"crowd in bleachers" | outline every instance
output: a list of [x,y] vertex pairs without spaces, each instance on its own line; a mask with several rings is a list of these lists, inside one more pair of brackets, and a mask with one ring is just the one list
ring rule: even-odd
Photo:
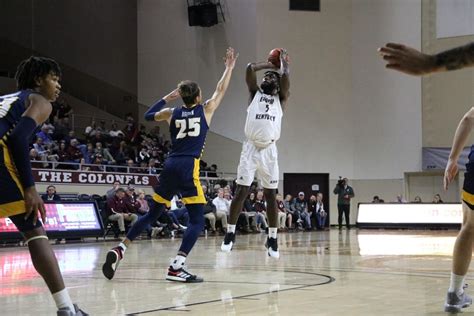
[[[414,197],[413,201],[409,202],[401,195],[397,195],[396,200],[390,203],[423,203],[423,202],[420,196],[418,196],[418,195]],[[431,203],[436,204],[445,203],[442,199],[440,194],[434,194],[433,198],[431,202]],[[377,195],[373,197],[372,203],[385,203],[385,200]]]
[[[281,232],[321,230],[328,229],[327,220],[327,213],[324,209],[323,200],[323,195],[320,193],[312,195],[309,199],[305,199],[304,193],[300,192],[297,198],[293,198],[289,193],[283,198],[282,194],[277,194],[278,218],[278,227]],[[107,202],[104,210],[106,223],[113,223],[116,237],[125,235],[128,226],[133,225],[139,217],[149,212],[151,196],[147,196],[142,192],[136,192],[132,184],[122,188],[118,181],[107,193]],[[203,189],[207,202],[204,209],[204,214],[206,221],[205,233],[213,235],[226,233],[227,226],[233,194],[231,186],[217,184],[213,185],[203,184]],[[237,227],[242,233],[255,233],[264,232],[268,230],[267,204],[262,190],[252,187],[239,216]],[[175,196],[171,202],[171,207],[165,210],[155,223],[146,229],[147,237],[151,238],[159,236],[173,237],[184,233],[188,225],[189,217],[185,206],[179,196]]]
[[[68,169],[89,171],[107,171],[154,174],[158,173],[171,148],[170,140],[165,140],[158,125],[148,131],[144,125],[137,124],[131,114],[126,115],[124,126],[119,127],[117,123],[113,121],[109,125],[103,120],[97,121],[92,118],[90,125],[79,135],[71,128],[70,119],[73,110],[64,100],[60,99],[53,103],[53,110],[48,121],[44,123],[32,139],[30,150],[30,157],[33,168],[43,168]],[[201,171],[209,171],[209,176],[216,176],[217,165],[208,166],[206,162],[201,160]]]

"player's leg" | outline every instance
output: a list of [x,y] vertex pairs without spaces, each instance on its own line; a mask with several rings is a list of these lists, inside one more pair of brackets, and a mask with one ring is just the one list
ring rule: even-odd
[[248,194],[250,186],[254,179],[255,173],[257,166],[257,154],[258,154],[254,145],[246,141],[243,144],[241,155],[237,172],[237,181],[236,179],[237,186],[234,197],[231,203],[230,209],[230,213],[227,227],[227,231],[221,246],[221,250],[225,252],[230,252],[235,242],[236,224],[240,213],[243,207],[244,202]]
[[266,244],[268,251],[268,255],[275,258],[279,258],[278,244],[277,241],[278,219],[278,210],[276,198],[276,190],[278,186],[279,174],[277,146],[273,144],[268,147],[260,151],[261,158],[257,172],[258,176],[261,180],[267,205],[267,210],[266,214],[268,218],[268,236]]
[[120,262],[124,257],[125,252],[135,238],[141,234],[141,232],[151,225],[151,224],[156,222],[158,218],[165,209],[165,204],[159,203],[154,200],[151,204],[149,212],[145,215],[139,218],[134,214],[132,214],[136,217],[126,217],[132,221],[132,225],[125,239],[117,246],[108,251],[105,262],[102,267],[102,271],[105,277],[109,280],[113,278],[116,271]]
[[[464,291],[465,278],[468,271],[472,256],[472,249],[474,238],[474,205],[469,205],[463,200],[463,224],[455,242],[453,253],[453,257],[451,277],[450,283],[445,304],[445,312],[460,312],[462,308],[467,307],[472,304],[472,299]],[[463,192],[464,197],[465,192]]]
[[112,280],[120,262],[123,258],[126,251],[132,242],[137,237],[150,225],[156,222],[164,210],[165,206],[170,207],[173,195],[176,194],[179,180],[176,175],[176,169],[179,168],[176,160],[172,159],[166,160],[164,168],[160,174],[158,184],[154,189],[153,201],[150,206],[150,211],[144,216],[139,219],[133,224],[124,240],[117,246],[113,248],[107,253],[106,260],[102,267],[102,271],[105,277]]
[[227,230],[225,235],[224,240],[221,245],[221,250],[225,252],[230,252],[232,249],[235,242],[236,225],[244,203],[249,191],[250,185],[245,186],[243,185],[237,184],[237,189],[236,187],[235,195],[231,203],[230,208],[230,212],[227,226]]
[[52,295],[58,309],[58,315],[87,315],[86,313],[78,309],[72,302],[63,280],[56,257],[49,242],[48,238],[44,229],[39,221],[33,225],[33,215],[24,220],[24,213],[9,217],[19,230],[25,237],[33,264],[36,270],[44,280],[48,288]]
[[185,204],[189,215],[189,224],[186,230],[179,250],[174,260],[168,269],[167,280],[190,283],[201,282],[204,280],[184,270],[184,265],[187,257],[191,251],[204,227],[205,222],[204,215],[204,207],[206,201],[202,187],[199,178],[199,167],[200,163],[198,159],[180,159],[180,165],[179,180],[181,183],[178,190],[181,192],[182,200]]
[[204,227],[205,222],[204,217],[204,204],[187,204],[186,207],[188,209],[189,219],[189,224],[184,234],[180,248],[175,259],[169,267],[166,279],[172,281],[191,283],[203,282],[203,279],[184,270],[184,265],[187,257],[191,251]]

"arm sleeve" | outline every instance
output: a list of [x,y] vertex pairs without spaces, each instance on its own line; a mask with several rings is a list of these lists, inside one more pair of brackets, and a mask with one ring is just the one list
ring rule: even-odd
[[29,152],[29,139],[37,125],[33,119],[27,116],[23,116],[13,130],[8,140],[8,148],[10,149],[11,155],[16,167],[23,188],[31,187],[35,184],[32,173]]
[[150,121],[154,121],[155,114],[161,110],[167,102],[162,99],[160,99],[160,100],[151,106],[144,115],[145,120]]

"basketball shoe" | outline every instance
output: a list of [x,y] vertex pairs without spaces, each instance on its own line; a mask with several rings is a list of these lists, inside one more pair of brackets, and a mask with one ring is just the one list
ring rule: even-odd
[[227,232],[225,235],[224,241],[222,242],[221,247],[221,251],[226,252],[231,252],[233,245],[235,242],[235,233]]
[[108,251],[106,258],[106,260],[102,267],[102,271],[105,277],[110,280],[114,277],[115,272],[120,262],[123,258],[123,251],[121,247],[117,246]]
[[265,246],[267,249],[268,256],[278,259],[280,257],[278,249],[278,245],[277,238],[272,238],[268,237],[266,242]]
[[174,270],[172,266],[169,266],[168,271],[166,278],[166,280],[173,281],[188,283],[198,283],[203,282],[203,279],[197,276],[198,275],[193,275],[188,272],[183,268],[175,269]]

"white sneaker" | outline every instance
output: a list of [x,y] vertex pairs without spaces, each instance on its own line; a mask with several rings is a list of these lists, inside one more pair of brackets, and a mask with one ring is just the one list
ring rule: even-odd
[[232,249],[235,242],[235,233],[226,233],[225,236],[224,240],[221,245],[221,251],[226,252],[231,252]]
[[279,259],[280,255],[278,249],[278,245],[277,238],[272,238],[268,237],[265,245],[267,249],[268,256],[278,259]]

